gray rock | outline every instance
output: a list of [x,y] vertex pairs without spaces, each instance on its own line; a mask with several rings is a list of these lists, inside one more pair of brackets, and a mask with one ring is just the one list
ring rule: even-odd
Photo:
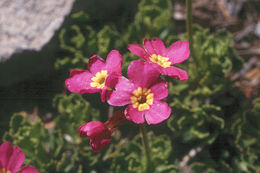
[[25,50],[34,50],[38,51],[51,39],[54,34],[55,30],[59,28],[63,22],[64,18],[71,10],[74,0],[1,0],[0,3],[0,62],[10,57],[14,53],[19,52]]

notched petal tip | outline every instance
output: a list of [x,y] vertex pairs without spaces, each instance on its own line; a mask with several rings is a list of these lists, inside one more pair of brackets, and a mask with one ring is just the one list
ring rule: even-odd
[[88,65],[90,72],[94,74],[95,76],[95,74],[103,69],[105,69],[105,63],[104,58],[103,60],[100,56],[96,55],[93,55],[89,60]]
[[122,62],[122,56],[118,50],[111,50],[107,56],[107,59],[113,59],[114,58],[119,59],[120,62]]
[[171,109],[166,102],[156,101],[154,103],[148,111],[146,111],[145,116],[146,121],[149,125],[152,124],[157,124],[161,123],[170,117],[171,111]]
[[128,50],[132,53],[144,59],[144,60],[148,60],[150,55],[149,55],[143,47],[139,45],[133,44],[129,44],[128,46]]
[[188,59],[190,55],[189,42],[187,41],[177,41],[171,45],[168,49],[167,52],[167,56],[171,59],[169,60],[173,63],[171,64],[179,64],[183,62]]
[[126,118],[126,119],[133,122],[137,124],[141,124],[145,122],[144,115],[144,111],[138,111],[138,109],[132,107],[134,106],[130,105],[125,109],[124,113]]
[[188,80],[188,76],[187,72],[181,69],[177,72],[179,72],[179,75],[177,76],[169,76],[175,78],[176,78],[181,81],[185,81]]
[[98,60],[104,62],[105,62],[103,58],[102,58],[98,55],[95,54],[93,55],[89,58],[89,64],[91,64],[97,61]]
[[69,76],[70,78],[77,74],[83,73],[84,72],[88,70],[72,70]]
[[186,71],[176,67],[172,66],[164,69],[161,69],[161,73],[164,75],[166,75],[172,78],[176,78],[178,80],[183,81],[188,80],[188,75]]
[[158,38],[153,38],[152,41],[162,41]]
[[114,73],[118,75],[121,75],[121,68],[122,60],[122,56],[119,52],[118,50],[111,50],[107,56],[105,65],[107,70],[109,74]]

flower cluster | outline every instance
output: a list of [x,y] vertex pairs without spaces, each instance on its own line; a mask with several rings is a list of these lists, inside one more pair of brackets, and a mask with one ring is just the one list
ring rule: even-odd
[[130,44],[128,49],[134,54],[142,58],[144,60],[136,60],[132,61],[128,68],[127,74],[128,78],[121,75],[121,69],[122,57],[117,50],[112,50],[107,56],[106,61],[96,55],[91,57],[88,64],[90,70],[74,70],[70,73],[70,77],[64,82],[69,91],[80,94],[100,92],[102,102],[108,101],[106,102],[113,106],[127,106],[124,112],[120,111],[115,113],[114,116],[104,123],[96,121],[93,121],[82,125],[78,130],[80,137],[89,137],[91,146],[93,151],[98,152],[102,150],[105,146],[111,142],[111,135],[115,127],[124,123],[126,119],[135,123],[139,124],[147,122],[149,124],[157,124],[167,120],[171,113],[171,109],[166,102],[160,101],[168,96],[168,83],[164,80],[160,78],[160,75],[165,75],[183,81],[188,79],[187,72],[172,65],[181,63],[187,59],[190,55],[189,44],[187,41],[178,41],[174,43],[167,49],[164,44],[160,39],[156,38],[151,40],[144,39],[143,43],[144,47],[134,44]]
[[[7,142],[2,143],[0,147],[0,173],[13,173],[17,172],[22,165],[24,161],[25,157],[23,152],[22,151],[18,146],[14,146],[12,147],[11,143],[7,141]],[[20,169],[19,173],[38,173],[38,172],[34,167],[30,166],[25,166]]]

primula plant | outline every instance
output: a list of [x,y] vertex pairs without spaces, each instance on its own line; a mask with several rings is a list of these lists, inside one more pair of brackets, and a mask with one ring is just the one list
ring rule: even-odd
[[[184,41],[179,41],[173,44],[167,49],[162,41],[156,38],[151,41],[144,38],[145,49],[137,45],[129,45],[129,50],[130,50],[147,61],[137,60],[132,61],[128,68],[127,72],[129,79],[121,76],[121,66],[122,58],[118,51],[114,50],[111,51],[108,56],[106,62],[102,59],[95,55],[90,58],[88,66],[89,66],[90,72],[86,70],[73,70],[70,75],[70,78],[66,80],[66,86],[71,92],[80,93],[92,93],[100,91],[102,102],[106,97],[108,104],[115,106],[123,106],[128,105],[124,111],[124,113],[117,113],[105,123],[94,121],[84,124],[80,127],[78,131],[81,137],[89,137],[93,151],[97,152],[102,150],[105,146],[111,142],[111,134],[113,129],[118,125],[124,122],[122,116],[124,116],[128,120],[138,124],[142,124],[146,122],[149,124],[158,124],[170,117],[171,109],[166,102],[162,102],[161,99],[165,99],[168,95],[168,83],[164,80],[160,78],[160,73],[181,80],[187,80],[188,76],[186,72],[178,68],[171,66],[171,64],[176,64],[185,61],[189,56],[190,52],[188,43]],[[149,160],[149,149],[147,137],[143,136],[146,149],[147,160]],[[141,127],[142,134],[145,135],[144,126]]]

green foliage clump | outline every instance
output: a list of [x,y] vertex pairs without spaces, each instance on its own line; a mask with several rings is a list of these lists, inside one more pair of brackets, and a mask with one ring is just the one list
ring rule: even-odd
[[[173,144],[179,145],[183,144],[187,145],[186,149],[182,146],[183,154],[179,150],[177,154],[183,157],[184,153],[188,154],[191,146],[194,148],[199,147],[204,148],[195,158],[191,158],[190,165],[191,169],[197,172],[201,172],[205,171],[212,172],[245,172],[249,171],[253,172],[257,169],[254,162],[260,158],[250,155],[256,160],[245,160],[244,157],[248,157],[245,151],[249,148],[238,145],[238,141],[245,132],[249,125],[247,120],[243,121],[243,117],[248,111],[247,107],[249,103],[229,79],[230,74],[242,67],[242,62],[234,50],[231,46],[231,37],[229,33],[225,31],[220,31],[215,34],[210,34],[208,30],[195,26],[193,38],[194,40],[194,55],[193,59],[194,63],[189,63],[185,68],[190,69],[190,80],[182,84],[182,82],[172,82],[170,85],[171,98],[167,99],[171,104],[175,116],[168,121],[168,126],[176,136],[175,140]],[[255,137],[251,136],[252,140],[257,140]],[[257,117],[251,117],[256,121]],[[245,129],[242,131],[242,123]]]
[[[217,136],[219,131],[225,128],[225,110],[223,110],[223,106],[229,106],[236,101],[234,97],[237,97],[235,88],[228,78],[228,76],[232,71],[237,70],[232,68],[232,62],[236,62],[242,64],[238,57],[230,45],[231,38],[228,32],[221,31],[214,35],[209,34],[208,29],[203,29],[197,26],[194,29],[194,63],[189,63],[189,65],[183,68],[189,69],[188,73],[190,78],[187,82],[170,83],[170,91],[172,95],[172,99],[168,99],[175,111],[176,117],[169,122],[169,127],[174,131],[178,132],[183,131],[183,141],[191,141],[194,139],[200,139],[200,144],[203,145],[212,143]],[[205,139],[204,143],[201,139]]]
[[133,56],[128,53],[126,49],[129,43],[140,43],[144,38],[161,37],[166,38],[166,36],[171,35],[172,27],[171,17],[172,11],[172,5],[170,0],[142,0],[137,7],[139,7],[134,22],[130,24],[125,30],[119,32],[116,25],[110,23],[106,24],[101,29],[93,27],[87,14],[81,11],[72,15],[74,22],[72,25],[67,28],[62,29],[60,36],[61,43],[60,47],[65,51],[66,56],[58,59],[55,65],[58,69],[64,68],[69,70],[77,68],[86,68],[86,65],[90,56],[96,54],[105,59],[110,50],[115,49],[119,50],[121,54],[125,54],[124,61],[124,70],[125,70]]
[[242,117],[236,120],[231,128],[232,132],[232,133],[236,134],[235,138],[236,139],[232,141],[232,145],[236,148],[238,153],[242,153],[239,157],[234,159],[234,164],[238,166],[234,171],[241,170],[245,172],[259,172],[260,170],[259,154],[260,150],[259,143],[259,139],[260,125],[259,127],[260,119],[260,98],[256,98],[253,102],[253,105],[250,111],[243,113]]
[[[118,172],[135,173],[141,173],[146,171],[146,161],[145,154],[143,150],[142,141],[141,137],[138,134],[135,138],[128,142],[125,140],[121,140],[121,142],[115,146],[111,146],[105,156],[106,159],[111,160],[111,172],[120,173]],[[148,133],[148,138],[150,142],[152,162],[152,166],[156,166],[148,168],[153,172],[159,173],[170,172],[174,172],[179,169],[175,165],[168,163],[168,159],[172,151],[171,142],[168,136],[164,135],[156,136],[152,133]]]
[[135,43],[139,43],[141,42],[143,38],[162,37],[166,37],[170,31],[173,26],[172,21],[171,23],[172,6],[171,2],[167,0],[144,0],[139,3],[139,11],[136,15],[135,20],[132,24],[130,24],[127,32],[125,36],[125,40],[129,43],[130,42]]
[[84,145],[81,145],[81,140],[77,133],[78,126],[91,119],[99,119],[99,111],[91,108],[89,103],[84,100],[81,95],[72,94],[69,96],[59,95],[54,99],[54,103],[58,110],[59,114],[52,124],[43,124],[41,120],[37,117],[33,117],[32,121],[20,114],[14,114],[10,122],[10,128],[9,132],[6,132],[4,136],[4,140],[12,141],[12,143],[21,147],[26,156],[25,164],[34,165],[41,173],[58,172],[62,173],[69,172],[82,172],[82,167],[81,158],[84,158],[90,165],[96,163],[99,155],[92,156],[91,148],[87,145],[85,145],[88,142],[84,140]]

